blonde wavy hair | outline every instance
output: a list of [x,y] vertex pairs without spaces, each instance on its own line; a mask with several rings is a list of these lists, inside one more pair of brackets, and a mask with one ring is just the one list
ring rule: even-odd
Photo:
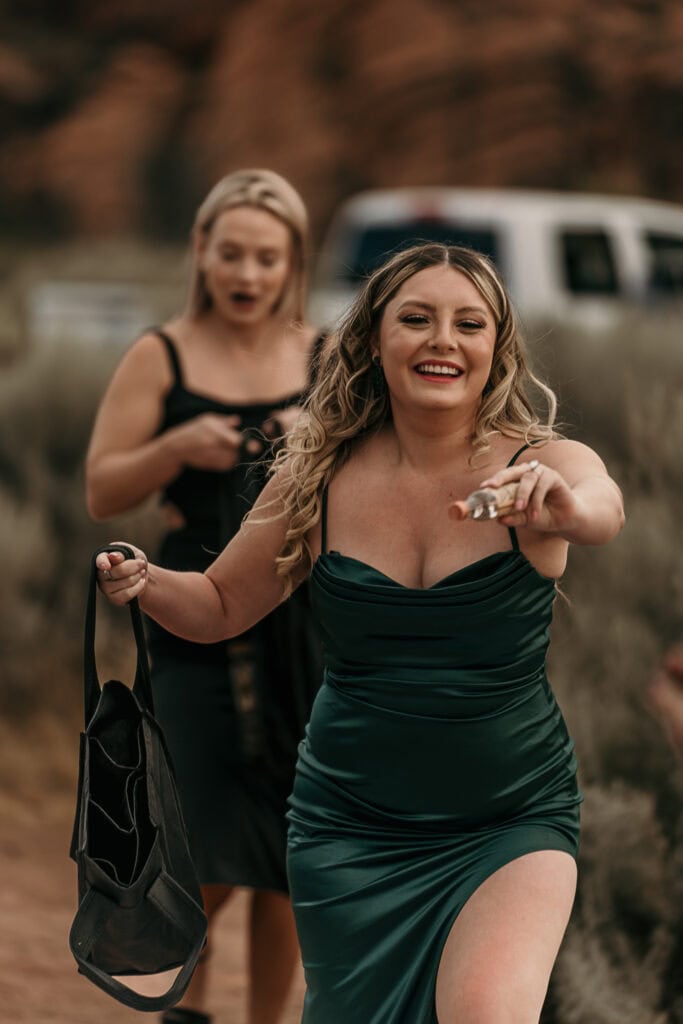
[[[227,210],[245,206],[266,211],[277,218],[289,229],[292,246],[292,262],[287,284],[275,311],[299,324],[304,320],[307,289],[308,241],[308,215],[302,198],[292,185],[277,173],[264,169],[244,169],[227,175],[215,184],[197,210],[191,236],[195,243],[208,237],[218,217]],[[211,307],[211,301],[199,263],[195,244],[185,313],[193,319]]]
[[[325,344],[316,370],[316,383],[305,405],[305,409],[272,466],[282,482],[279,494],[288,524],[285,540],[276,565],[287,594],[292,588],[295,571],[311,559],[306,536],[320,517],[322,493],[334,474],[352,452],[355,441],[391,420],[391,405],[387,390],[376,387],[376,372],[372,359],[384,311],[401,286],[419,271],[436,266],[449,266],[465,275],[473,283],[494,314],[497,331],[491,370],[475,420],[470,461],[490,449],[491,436],[500,434],[530,441],[557,437],[553,428],[557,406],[554,393],[531,372],[507,292],[495,267],[485,256],[463,247],[429,243],[412,247],[395,255],[371,275],[336,332]],[[546,416],[541,420],[528,394],[530,384],[539,392],[546,406]]]

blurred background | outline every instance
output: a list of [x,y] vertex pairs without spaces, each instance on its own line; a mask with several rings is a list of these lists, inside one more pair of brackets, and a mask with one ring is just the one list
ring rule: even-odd
[[[80,0],[5,0],[0,3],[0,873],[0,1016],[33,1024],[133,1020],[132,1015],[76,977],[65,936],[75,909],[75,877],[67,858],[80,727],[82,616],[90,551],[118,535],[153,548],[158,529],[154,506],[105,526],[87,521],[81,467],[96,405],[115,362],[136,332],[176,311],[184,300],[186,247],[195,208],[217,178],[241,166],[269,166],[292,180],[311,209],[316,270],[310,311],[322,325],[337,313],[335,292],[353,285],[363,234],[382,204],[377,196],[362,208],[342,205],[365,190],[391,190],[380,224],[392,246],[409,226],[421,237],[440,219],[458,221],[458,241],[477,201],[477,229],[513,286],[520,267],[558,265],[548,279],[516,293],[533,361],[559,392],[563,431],[596,447],[625,491],[628,525],[608,549],[573,551],[557,610],[550,675],[576,742],[585,797],[580,893],[544,1012],[544,1024],[683,1024],[683,790],[681,766],[647,704],[646,687],[663,650],[683,634],[683,334],[681,327],[683,267],[683,5],[677,0],[502,0],[494,5],[466,0],[192,0]],[[121,616],[102,611],[97,638],[103,677],[130,678],[129,639]],[[216,1024],[239,1021],[243,969],[238,949],[217,998]],[[583,192],[605,197],[581,209],[566,200]],[[527,204],[516,220],[510,212],[521,190]],[[524,227],[542,218],[545,242]],[[630,204],[625,197],[640,197],[673,206]],[[457,191],[448,196],[422,191],[430,185]]]

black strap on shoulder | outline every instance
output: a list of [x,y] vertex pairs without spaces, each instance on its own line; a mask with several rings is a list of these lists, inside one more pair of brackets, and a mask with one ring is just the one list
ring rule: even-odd
[[328,496],[328,486],[326,485],[323,489],[321,497],[321,554],[326,553],[327,549],[327,518]]
[[[535,444],[539,443],[542,438],[538,438],[526,443],[515,452],[509,461],[506,468],[509,468],[515,464],[519,456],[530,447]],[[520,551],[516,528],[508,526],[508,530],[512,545],[513,550]]]
[[153,328],[152,333],[155,333],[162,341],[166,349],[173,372],[176,385],[183,386],[183,378],[181,366],[175,342],[166,332],[159,328]]
[[517,450],[511,458],[508,463],[506,468],[513,466],[516,462],[519,456],[531,446],[538,443],[543,439],[537,438],[531,441],[526,443]]

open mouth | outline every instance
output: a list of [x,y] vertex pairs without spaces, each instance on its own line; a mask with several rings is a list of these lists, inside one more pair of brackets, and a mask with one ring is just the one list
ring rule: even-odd
[[462,376],[464,372],[462,368],[454,364],[426,362],[415,365],[414,369],[418,374],[424,377],[440,379],[441,380],[456,379]]
[[235,292],[230,295],[231,300],[238,305],[246,306],[253,305],[257,300],[257,296],[253,294],[244,292]]

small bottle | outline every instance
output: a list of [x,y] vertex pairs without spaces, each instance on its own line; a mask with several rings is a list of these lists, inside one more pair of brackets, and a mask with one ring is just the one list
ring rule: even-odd
[[454,502],[449,509],[451,515],[455,518],[461,520],[468,518],[479,520],[492,520],[513,512],[519,482],[513,482],[496,488],[490,487],[480,489],[473,492],[464,500]]

